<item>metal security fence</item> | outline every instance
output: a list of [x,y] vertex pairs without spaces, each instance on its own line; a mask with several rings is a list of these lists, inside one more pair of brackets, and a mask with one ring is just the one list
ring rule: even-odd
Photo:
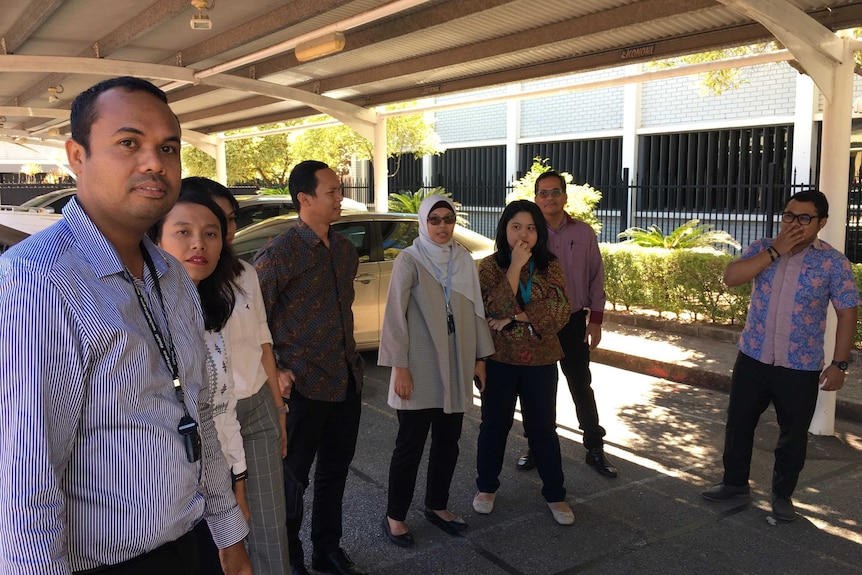
[[814,189],[812,185],[795,183],[795,176],[790,184],[779,180],[779,167],[770,163],[762,173],[763,181],[753,183],[703,184],[688,184],[684,185],[637,183],[612,188],[608,190],[616,203],[623,195],[627,196],[624,207],[617,209],[598,208],[598,216],[603,225],[600,241],[615,242],[622,231],[631,226],[646,228],[656,226],[667,235],[677,227],[692,219],[698,219],[700,223],[712,225],[713,229],[726,231],[744,247],[757,238],[775,236],[778,230],[780,211],[791,195],[803,190]]
[[848,213],[846,229],[845,246],[845,253],[850,260],[855,263],[862,263],[862,178],[858,177],[850,185],[848,196],[848,204],[847,209]]
[[[602,225],[599,241],[611,243],[621,241],[618,234],[632,226],[647,228],[654,225],[667,234],[691,219],[698,219],[700,223],[713,225],[713,229],[726,231],[744,247],[755,239],[775,235],[778,230],[780,209],[792,194],[814,187],[806,184],[776,182],[777,169],[773,166],[766,169],[764,182],[748,184],[700,185],[665,185],[639,183],[623,184],[629,174],[624,170],[619,184],[600,189],[603,197],[595,212]],[[505,205],[505,197],[514,189],[510,186],[457,186],[445,188],[462,207],[471,229],[489,237],[495,236],[497,221]],[[862,184],[851,195],[851,212],[848,225],[848,257],[852,247],[862,259],[862,234],[858,225],[862,218]],[[352,182],[345,186],[345,194],[361,202],[372,195],[366,182]],[[410,191],[434,188],[429,183]],[[390,186],[390,193],[396,192]]]

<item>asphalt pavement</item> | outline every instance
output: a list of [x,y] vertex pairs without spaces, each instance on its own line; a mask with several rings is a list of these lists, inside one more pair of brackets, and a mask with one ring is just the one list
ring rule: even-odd
[[[769,492],[777,427],[773,410],[767,410],[758,429],[752,467],[752,498],[714,504],[701,499],[700,492],[721,479],[721,453],[727,396],[720,385],[702,386],[668,381],[684,372],[660,368],[658,377],[612,367],[637,354],[665,365],[708,363],[720,374],[729,373],[733,351],[712,339],[686,335],[677,340],[678,354],[669,358],[673,348],[661,347],[671,335],[631,331],[634,327],[605,322],[606,355],[596,354],[593,365],[594,384],[602,425],[607,429],[606,452],[620,470],[618,479],[605,479],[584,463],[585,454],[571,398],[562,375],[558,401],[558,422],[568,498],[575,514],[574,526],[556,525],[540,493],[541,483],[535,471],[516,471],[515,460],[527,448],[519,421],[512,427],[494,513],[479,516],[470,507],[475,488],[476,441],[480,419],[478,396],[465,417],[460,458],[452,484],[449,508],[469,521],[470,528],[462,535],[450,535],[423,518],[426,452],[407,522],[417,542],[412,548],[398,548],[387,540],[379,524],[385,512],[388,468],[397,429],[396,413],[386,405],[389,369],[376,366],[376,353],[364,353],[367,365],[360,434],[345,497],[343,546],[354,561],[375,574],[630,574],[773,574],[862,574],[862,423],[850,417],[837,420],[835,437],[811,436],[808,460],[793,498],[802,517],[792,523],[777,523],[771,516]],[[310,557],[307,516],[303,536]]]

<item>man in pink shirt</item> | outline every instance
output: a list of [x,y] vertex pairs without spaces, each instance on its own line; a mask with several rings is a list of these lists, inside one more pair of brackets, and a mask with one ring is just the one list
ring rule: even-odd
[[[572,311],[569,322],[558,334],[565,355],[560,364],[569,386],[576,408],[580,428],[584,434],[584,445],[587,450],[586,462],[604,477],[617,478],[618,472],[604,454],[603,441],[606,431],[600,425],[595,397],[591,387],[590,350],[595,349],[601,340],[601,327],[606,299],[604,288],[604,269],[595,232],[588,224],[575,220],[563,210],[567,202],[566,182],[558,172],[551,171],[540,174],[535,183],[535,202],[540,208],[547,222],[549,235],[548,248],[560,260],[566,278],[567,292]],[[532,469],[535,465],[529,451],[518,460],[518,470]]]
[[[749,478],[755,428],[761,415],[772,402],[775,407],[780,433],[776,447],[771,493],[773,516],[781,521],[794,521],[797,516],[791,497],[806,459],[807,433],[816,405],[818,390],[835,391],[842,387],[854,338],[859,298],[850,263],[844,255],[816,237],[828,219],[828,200],[821,191],[802,191],[791,197],[782,212],[780,233],[774,238],[754,241],[738,259],[728,265],[724,274],[724,282],[731,287],[752,282],[752,293],[746,325],[738,343],[740,351],[733,372],[723,456],[724,475],[721,483],[703,492],[702,496],[709,501],[722,501],[750,495]],[[824,368],[824,340],[827,308],[831,301],[838,317],[833,361]]]

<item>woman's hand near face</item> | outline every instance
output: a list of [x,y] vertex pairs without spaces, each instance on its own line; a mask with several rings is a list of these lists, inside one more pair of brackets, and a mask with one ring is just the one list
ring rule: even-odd
[[394,367],[395,372],[394,389],[397,396],[403,400],[409,400],[413,390],[413,383],[412,376],[408,368],[404,367]]
[[531,249],[525,241],[517,241],[513,247],[511,252],[512,262],[511,266],[518,270],[522,269],[529,261],[531,257]]

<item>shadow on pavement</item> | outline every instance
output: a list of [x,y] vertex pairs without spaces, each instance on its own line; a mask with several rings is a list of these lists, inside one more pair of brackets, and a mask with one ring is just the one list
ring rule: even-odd
[[[386,405],[389,369],[376,366],[376,353],[365,353],[367,368],[360,435],[345,498],[343,546],[355,562],[375,574],[589,574],[796,573],[839,574],[862,573],[862,438],[862,425],[839,421],[837,437],[812,437],[807,464],[794,498],[802,517],[792,524],[772,524],[769,501],[773,448],[778,434],[772,410],[767,411],[758,430],[752,469],[752,499],[715,504],[702,499],[699,492],[721,479],[721,455],[726,394],[718,391],[691,387],[595,364],[593,372],[601,420],[608,432],[606,450],[621,472],[617,480],[602,478],[584,463],[584,452],[565,379],[560,380],[558,421],[568,497],[576,516],[573,527],[561,527],[554,522],[540,494],[541,483],[535,471],[517,472],[515,462],[526,446],[519,421],[512,426],[495,511],[486,517],[474,513],[476,439],[480,412],[475,404],[465,416],[459,463],[452,483],[449,508],[469,521],[470,527],[463,536],[451,536],[423,518],[425,467],[421,467],[408,522],[417,544],[406,550],[388,543],[379,522],[385,512],[389,462],[397,428],[395,412]],[[310,557],[308,504],[303,539]]]

